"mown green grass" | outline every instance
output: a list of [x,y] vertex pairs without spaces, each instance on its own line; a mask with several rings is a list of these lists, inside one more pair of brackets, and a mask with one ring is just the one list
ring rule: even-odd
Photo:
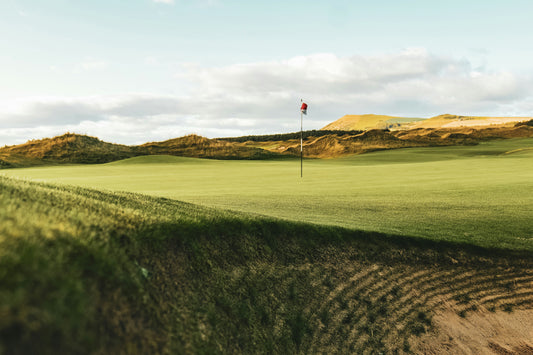
[[533,250],[533,194],[529,192],[533,189],[533,139],[510,139],[489,142],[474,146],[419,148],[385,151],[333,160],[305,160],[304,165],[304,177],[300,178],[299,161],[221,161],[171,157],[139,157],[104,165],[55,167],[2,170],[5,175],[119,191],[129,191],[164,197],[221,208],[255,213],[287,219],[368,231],[466,243],[488,247]]

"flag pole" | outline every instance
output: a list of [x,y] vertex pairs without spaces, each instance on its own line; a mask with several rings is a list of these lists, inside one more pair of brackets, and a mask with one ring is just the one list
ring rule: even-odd
[[[300,108],[301,118],[301,179],[303,176],[303,112]],[[303,101],[303,99],[301,99],[301,104]]]

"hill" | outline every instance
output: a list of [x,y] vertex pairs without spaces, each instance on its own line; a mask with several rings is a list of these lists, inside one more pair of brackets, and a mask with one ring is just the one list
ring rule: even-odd
[[533,317],[533,265],[530,253],[482,248],[472,246],[298,223],[202,207],[173,200],[126,193],[112,193],[73,187],[60,187],[0,177],[0,312],[0,352],[9,354],[104,353],[111,354],[218,353],[411,353],[458,352],[485,353],[497,348],[502,353],[527,353],[533,350],[529,333]]
[[390,129],[398,127],[409,127],[423,118],[408,118],[382,115],[368,114],[364,115],[346,115],[322,128],[322,130],[360,130],[383,129]]
[[410,128],[441,128],[445,129],[448,128],[471,127],[484,127],[493,126],[506,127],[513,126],[520,122],[528,121],[532,119],[531,117],[489,117],[467,116],[445,114],[430,118],[426,120],[418,122]]
[[108,143],[102,141],[97,138],[70,133],[52,138],[46,138],[38,140],[31,140],[23,144],[0,148],[0,162],[3,162],[4,167],[34,165],[56,163],[103,163],[126,158],[134,156],[135,154],[130,147],[123,145]]
[[430,118],[410,118],[368,114],[366,115],[346,115],[322,128],[322,130],[362,130],[379,129],[400,130],[423,128],[444,129],[449,128],[472,127],[477,128],[491,126],[512,126],[519,122],[529,121],[533,117],[489,117],[463,116],[446,114],[437,116]]

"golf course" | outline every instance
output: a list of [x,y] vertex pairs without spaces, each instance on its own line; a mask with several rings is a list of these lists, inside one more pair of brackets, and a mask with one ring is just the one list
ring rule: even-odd
[[138,156],[102,164],[52,164],[0,170],[0,354],[84,354],[88,353],[117,354],[331,353],[388,354],[486,352],[527,354],[533,350],[530,336],[533,325],[533,193],[533,138],[495,139],[472,145],[395,149],[329,159],[303,159],[303,177],[300,177],[300,160],[294,157],[253,160],[222,160],[160,155]]

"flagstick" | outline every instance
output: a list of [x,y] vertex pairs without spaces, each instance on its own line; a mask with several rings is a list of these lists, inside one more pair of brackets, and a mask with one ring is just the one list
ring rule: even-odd
[[[303,114],[302,110],[300,110],[301,114],[301,179],[303,176]],[[303,102],[303,99],[301,99],[301,102]]]

